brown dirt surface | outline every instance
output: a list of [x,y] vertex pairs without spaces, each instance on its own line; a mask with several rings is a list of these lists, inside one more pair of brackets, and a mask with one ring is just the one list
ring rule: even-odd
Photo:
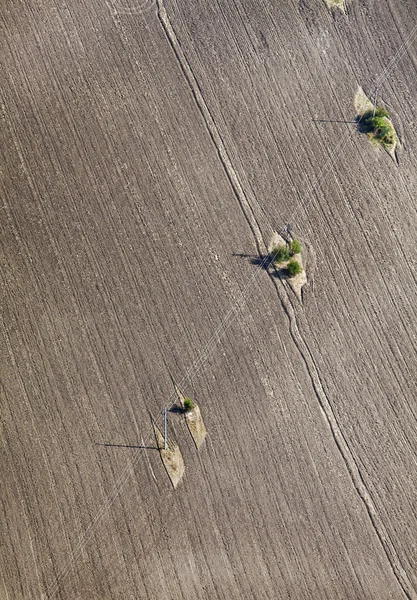
[[[405,0],[353,0],[346,15],[315,0],[156,0],[83,0],[23,0],[3,2],[0,17],[1,94],[0,101],[0,420],[3,426],[0,450],[0,596],[8,600],[46,599],[76,600],[417,600],[416,444],[417,420],[415,397],[417,334],[416,244],[417,134],[415,126],[417,3]],[[209,433],[202,453],[197,452],[184,419],[169,417],[169,438],[180,448],[188,470],[175,491],[166,475],[149,418],[175,400],[170,373],[192,397],[197,397]],[[398,165],[357,131],[352,99],[360,84],[371,98],[378,77],[384,75],[378,96],[392,116],[402,142]],[[308,248],[302,305],[282,279],[259,262],[273,233],[287,223]]]

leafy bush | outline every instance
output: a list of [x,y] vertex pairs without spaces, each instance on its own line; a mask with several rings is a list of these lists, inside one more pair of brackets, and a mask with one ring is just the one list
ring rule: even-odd
[[391,125],[383,118],[375,117],[374,120],[374,129],[373,134],[375,138],[385,144],[390,145],[394,142],[394,133]]
[[385,108],[378,106],[375,110],[375,116],[373,108],[366,111],[359,120],[359,128],[361,132],[366,133],[384,145],[389,146],[395,142],[395,132],[393,127],[389,120],[389,114]]
[[271,257],[274,263],[281,263],[289,259],[290,257],[290,251],[288,247],[286,246],[278,246],[280,247],[273,248],[270,254]]
[[184,400],[184,410],[185,412],[189,412],[193,409],[195,405],[193,401],[190,397],[186,397]]
[[381,106],[377,106],[375,109],[375,116],[374,114],[374,110],[372,109],[368,110],[365,114],[371,113],[373,117],[385,117],[389,118],[389,114],[387,110],[383,107]]
[[299,241],[295,239],[293,239],[290,244],[290,253],[292,257],[295,254],[299,254],[301,251],[301,245]]
[[299,262],[293,259],[288,262],[287,267],[288,273],[289,271],[290,276],[294,276],[299,274],[301,273],[303,269]]

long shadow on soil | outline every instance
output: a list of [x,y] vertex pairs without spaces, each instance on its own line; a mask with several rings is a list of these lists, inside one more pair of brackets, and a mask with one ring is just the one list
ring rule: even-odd
[[272,276],[280,279],[285,280],[289,279],[289,273],[285,267],[281,268],[280,269],[278,265],[274,264],[273,259],[270,254],[260,255],[253,255],[241,253],[235,253],[231,256],[247,259],[249,263],[268,272]]
[[357,120],[351,121],[345,120],[341,120],[321,119],[312,119],[313,122],[324,123],[336,123],[349,124],[353,124],[357,123]]
[[99,446],[110,447],[133,448],[137,449],[141,449],[158,450],[157,446],[136,445],[112,444],[113,443],[97,443],[95,444]]

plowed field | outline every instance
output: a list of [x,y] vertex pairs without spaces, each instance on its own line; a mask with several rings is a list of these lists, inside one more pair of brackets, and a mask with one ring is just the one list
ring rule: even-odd
[[[6,0],[0,14],[1,97],[0,102],[0,351],[0,597],[6,600],[41,599],[84,600],[417,600],[416,338],[417,6],[412,0],[347,0],[345,13],[319,0],[10,0]],[[182,452],[186,472],[174,491],[156,443],[152,419],[163,432],[162,410],[178,400],[174,384],[197,401],[208,435],[198,451],[181,412],[168,412],[168,441]],[[289,222],[301,243],[308,281],[299,300],[286,279],[261,263],[274,234]],[[359,86],[388,109],[401,143],[395,160],[356,130],[354,99]]]

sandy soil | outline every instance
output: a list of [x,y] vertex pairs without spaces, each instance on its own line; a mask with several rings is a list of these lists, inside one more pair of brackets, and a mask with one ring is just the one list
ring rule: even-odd
[[202,445],[206,437],[207,432],[201,413],[200,407],[195,402],[193,409],[185,414],[185,419],[191,435],[198,450]]
[[[210,3],[202,0],[128,1],[118,5],[97,0],[24,0],[5,3],[0,16],[0,54],[4,63],[0,109],[1,381],[0,596],[9,599],[111,600],[242,599],[416,600],[417,595],[416,446],[416,149],[415,111],[417,54],[411,37],[417,18],[416,3],[393,0],[350,2],[347,16],[315,0],[234,0]],[[187,471],[175,491],[164,471],[149,417],[175,401],[170,375],[200,403],[209,435],[198,453],[183,419],[169,418],[169,434],[182,451]],[[265,254],[270,237],[286,223],[315,250],[314,285],[305,286],[302,305],[279,279],[241,255]],[[372,98],[374,82],[400,50],[399,59],[378,92],[404,142],[395,163],[356,131],[352,99],[359,85]]]
[[338,8],[343,12],[347,11],[346,10],[345,0],[325,0],[326,5],[331,9],[336,7],[337,8]]
[[182,454],[177,444],[171,440],[167,441],[166,448],[165,445],[164,434],[157,426],[155,421],[153,420],[153,425],[156,442],[163,463],[169,478],[172,484],[174,489],[176,489],[184,474],[185,470],[185,466]]
[[[193,409],[183,413],[190,433],[198,450],[202,445],[206,437],[207,431],[202,416],[200,408],[194,399],[192,399],[193,405]],[[182,411],[184,411],[186,397],[174,382],[175,393],[178,399],[178,403],[176,406]]]

